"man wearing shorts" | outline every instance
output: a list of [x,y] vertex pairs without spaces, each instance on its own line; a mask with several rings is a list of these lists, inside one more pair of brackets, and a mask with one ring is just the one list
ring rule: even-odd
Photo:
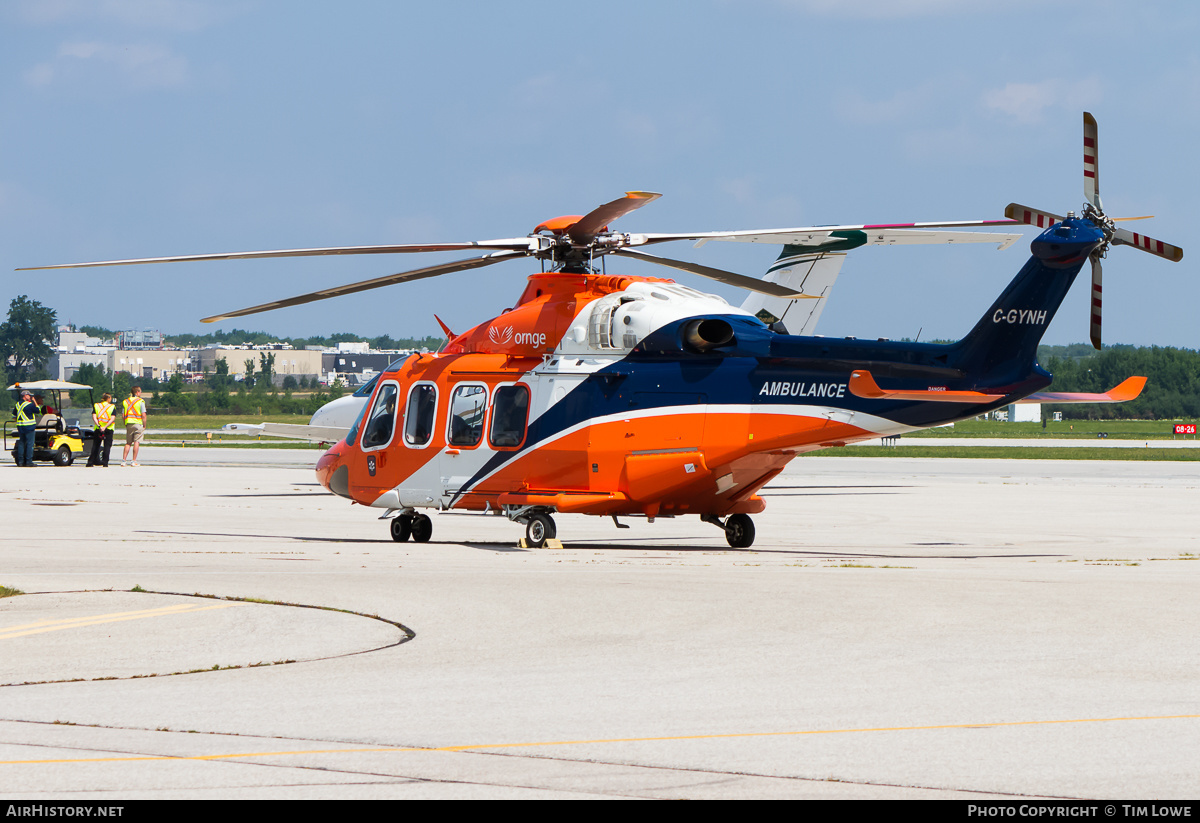
[[[131,465],[135,467],[140,465],[137,459],[140,446],[147,423],[147,417],[145,401],[141,397],[141,387],[134,386],[130,397],[123,402],[122,409],[123,418],[126,426],[126,439],[121,466]],[[132,448],[132,463],[128,462]]]

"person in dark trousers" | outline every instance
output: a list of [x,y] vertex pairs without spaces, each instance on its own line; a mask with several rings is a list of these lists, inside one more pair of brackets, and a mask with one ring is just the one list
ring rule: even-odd
[[38,410],[28,390],[21,390],[20,399],[15,406],[13,414],[16,420],[17,441],[15,453],[17,466],[33,467],[34,442]]
[[108,468],[110,453],[114,437],[115,415],[115,406],[112,402],[112,395],[104,392],[101,402],[94,404],[92,417],[94,422],[92,450],[86,467],[98,465]]

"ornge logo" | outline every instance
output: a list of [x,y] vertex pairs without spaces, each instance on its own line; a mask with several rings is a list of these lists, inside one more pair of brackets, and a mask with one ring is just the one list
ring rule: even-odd
[[519,345],[527,345],[535,347],[540,347],[546,344],[546,333],[537,332],[535,333],[518,333],[515,337],[515,342]]
[[508,326],[501,331],[495,327],[489,328],[489,339],[495,344],[501,346],[506,345],[511,342],[521,346],[541,347],[546,344],[547,336],[544,332],[522,332],[514,334],[513,326]]

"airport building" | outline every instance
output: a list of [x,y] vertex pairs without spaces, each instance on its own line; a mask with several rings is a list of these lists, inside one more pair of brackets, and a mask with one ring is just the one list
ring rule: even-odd
[[197,348],[164,348],[162,334],[152,330],[119,332],[114,339],[103,340],[60,326],[56,351],[47,364],[47,370],[57,379],[70,381],[84,363],[102,367],[109,372],[126,372],[138,379],[168,380],[176,372],[191,381],[216,372],[217,361],[224,360],[230,375],[236,379],[246,375],[246,361],[253,361],[255,374],[261,374],[263,359],[273,357],[273,383],[280,387],[287,376],[330,384],[340,380],[346,386],[357,386],[368,381],[392,362],[408,355],[409,351],[372,352],[365,342],[338,344],[337,348],[311,347],[301,351],[283,343],[258,347],[213,345]]

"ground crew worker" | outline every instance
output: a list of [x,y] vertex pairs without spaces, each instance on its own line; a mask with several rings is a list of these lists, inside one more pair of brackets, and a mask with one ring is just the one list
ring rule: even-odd
[[[130,397],[123,402],[122,415],[126,428],[127,441],[124,448],[122,466],[131,465],[135,467],[140,465],[137,460],[140,446],[147,423],[147,414],[145,402],[141,397],[141,387],[134,386]],[[131,449],[133,458],[131,464],[129,461]]]
[[111,402],[112,398],[111,394],[104,393],[100,402],[94,404],[92,417],[94,422],[92,451],[86,466],[89,467],[97,465],[108,467],[111,448],[114,436],[116,406]]
[[23,388],[20,392],[20,400],[16,403],[13,414],[16,420],[17,441],[15,453],[17,466],[33,466],[35,430],[36,431],[37,408],[31,397],[31,393]]

